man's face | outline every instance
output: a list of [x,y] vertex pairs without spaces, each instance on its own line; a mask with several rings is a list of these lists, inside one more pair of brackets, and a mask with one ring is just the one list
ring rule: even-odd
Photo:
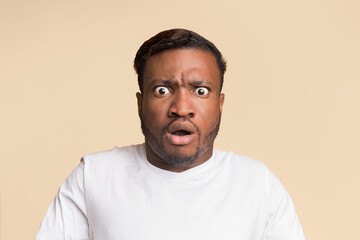
[[215,58],[210,52],[193,49],[180,49],[178,50],[169,50],[156,54],[147,60],[143,78],[143,94],[137,93],[139,114],[145,139],[147,151],[168,165],[173,166],[182,166],[191,164],[196,161],[200,164],[212,156],[213,144],[219,128],[224,95],[219,93],[220,89],[220,73]]

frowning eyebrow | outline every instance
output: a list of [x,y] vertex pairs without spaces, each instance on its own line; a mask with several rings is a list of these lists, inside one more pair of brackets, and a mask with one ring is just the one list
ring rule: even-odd
[[175,82],[171,80],[156,79],[155,78],[152,82],[153,85],[161,84],[166,85],[171,85]]
[[[164,85],[172,85],[176,84],[176,81],[171,80],[155,79],[152,82],[153,85],[161,84]],[[190,84],[195,86],[204,85],[208,85],[212,86],[214,84],[210,81],[201,79],[202,80],[194,80],[190,81]]]
[[205,80],[195,80],[190,82],[194,85],[211,85],[212,87],[213,83],[211,81]]

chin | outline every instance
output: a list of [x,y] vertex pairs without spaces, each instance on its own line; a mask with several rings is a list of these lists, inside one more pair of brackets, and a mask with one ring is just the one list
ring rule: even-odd
[[199,148],[191,146],[171,146],[167,147],[165,145],[163,149],[158,149],[160,150],[159,155],[166,163],[172,166],[182,166],[190,164],[194,162],[199,156]]

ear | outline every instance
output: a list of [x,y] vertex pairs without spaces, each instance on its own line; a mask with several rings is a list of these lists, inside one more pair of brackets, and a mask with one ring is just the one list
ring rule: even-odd
[[222,113],[222,110],[225,98],[225,94],[223,93],[221,93],[219,97],[220,105],[220,113]]
[[136,95],[137,100],[138,112],[139,117],[141,118],[142,108],[143,97],[141,93],[139,92],[137,92]]

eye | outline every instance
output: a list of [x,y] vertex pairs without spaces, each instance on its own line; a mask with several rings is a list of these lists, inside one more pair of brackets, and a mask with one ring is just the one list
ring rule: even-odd
[[195,91],[196,95],[200,96],[204,96],[208,95],[209,91],[208,88],[204,87],[199,87],[195,89]]
[[170,91],[169,88],[162,86],[157,86],[159,87],[155,87],[154,91],[155,95],[162,96],[167,94],[171,92]]

